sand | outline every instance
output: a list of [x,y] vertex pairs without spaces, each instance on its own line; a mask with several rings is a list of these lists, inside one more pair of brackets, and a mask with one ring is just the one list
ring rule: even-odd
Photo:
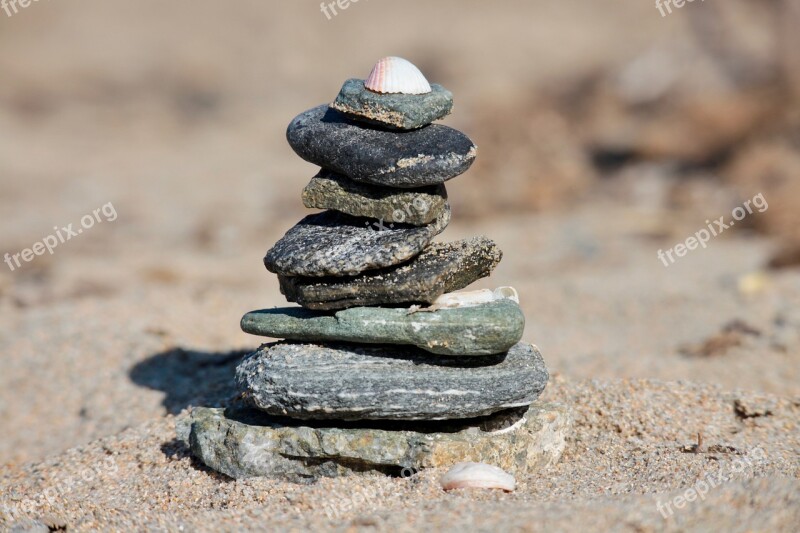
[[[136,3],[117,1],[33,4],[12,17],[0,16],[0,63],[0,211],[4,216],[0,253],[16,253],[110,202],[117,213],[13,272],[0,263],[0,526],[78,530],[431,530],[796,531],[800,513],[800,270],[767,268],[772,257],[785,248],[785,232],[754,221],[795,207],[789,196],[666,268],[657,256],[760,191],[770,201],[770,182],[739,176],[730,187],[723,163],[679,164],[723,145],[746,155],[741,133],[783,135],[783,123],[729,94],[726,137],[710,112],[696,138],[617,135],[638,129],[597,96],[581,96],[588,79],[610,78],[646,48],[693,46],[685,13],[714,6],[694,2],[664,20],[650,4],[629,1],[611,4],[512,2],[502,9],[484,2],[408,2],[401,7],[358,2],[328,21],[315,5],[244,1],[234,9],[215,2]],[[480,147],[475,168],[448,186],[454,220],[441,239],[454,240],[485,233],[506,253],[494,274],[473,287],[516,286],[528,321],[523,339],[540,347],[553,377],[542,399],[571,406],[576,424],[558,466],[518,478],[515,493],[440,490],[441,468],[406,478],[368,477],[327,479],[308,486],[265,480],[231,481],[194,462],[176,437],[175,424],[192,405],[219,406],[230,400],[234,366],[261,341],[238,330],[242,313],[285,303],[261,259],[268,248],[305,214],[299,193],[317,169],[293,155],[283,136],[293,115],[334,97],[341,83],[387,53],[413,57],[430,77],[455,93],[456,107],[445,123],[468,133]],[[662,108],[642,124],[681,133],[688,112],[722,100],[708,81],[698,104]],[[612,165],[593,159],[593,146],[610,140],[635,146],[634,160]],[[680,73],[706,68],[713,56],[698,54]],[[392,17],[394,30],[369,25],[381,15]],[[564,110],[571,98],[597,108]]]

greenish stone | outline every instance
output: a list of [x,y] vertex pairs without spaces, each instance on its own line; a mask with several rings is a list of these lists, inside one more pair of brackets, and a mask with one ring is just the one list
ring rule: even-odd
[[506,299],[476,306],[437,310],[433,312],[412,312],[404,308],[357,307],[339,311],[333,315],[309,310],[300,307],[271,309],[249,312],[242,318],[241,327],[247,333],[280,339],[315,342],[320,341],[344,341],[383,344],[408,344],[436,354],[470,356],[504,353],[521,340],[525,324],[524,314],[513,300]]
[[566,407],[558,404],[542,403],[477,419],[463,421],[407,424],[399,423],[338,423],[334,425],[302,423],[244,408],[194,408],[188,420],[179,420],[179,435],[188,442],[193,454],[205,465],[232,478],[266,477],[301,482],[319,478],[375,473],[408,475],[424,468],[447,467],[462,461],[484,462],[495,465],[514,475],[535,473],[557,463],[563,451],[571,425],[571,416]]
[[349,79],[344,84],[335,100],[330,107],[358,121],[391,129],[408,130],[416,129],[443,118],[451,112],[453,105],[453,94],[439,84],[431,84],[431,92],[419,95],[399,94],[382,94],[365,89],[364,80],[356,79]]
[[408,346],[349,343],[299,343],[284,341],[265,345],[243,359],[236,369],[236,381],[243,398],[257,408],[271,414],[299,419],[328,420],[448,420],[478,417],[533,403],[545,389],[549,376],[542,355],[535,346],[521,342],[502,354],[467,357],[436,355]]
[[360,183],[323,169],[313,178],[303,191],[302,198],[304,205],[309,208],[324,209],[331,209],[355,216],[378,219],[388,223],[404,223],[419,226],[431,223],[447,209],[447,194],[443,184],[415,189],[400,189]]

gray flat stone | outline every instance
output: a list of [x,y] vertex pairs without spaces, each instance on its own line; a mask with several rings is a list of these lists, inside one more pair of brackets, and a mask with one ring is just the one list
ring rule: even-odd
[[333,310],[359,306],[411,303],[432,303],[439,295],[461,289],[479,279],[489,275],[502,258],[502,253],[492,241],[484,236],[450,243],[432,243],[419,255],[407,263],[394,267],[367,272],[358,277],[338,278],[318,278],[279,276],[280,288],[288,301],[297,303],[309,309],[320,310]]
[[350,215],[368,217],[381,220],[387,223],[402,223],[416,225],[427,225],[443,213],[447,206],[447,195],[444,185],[437,185],[414,189],[400,189],[360,183],[323,169],[313,178],[303,191],[302,198],[304,205],[309,208],[336,210]]
[[312,481],[319,478],[377,473],[407,475],[426,468],[447,467],[462,461],[484,462],[498,466],[517,476],[539,472],[557,463],[564,449],[573,420],[567,408],[559,404],[537,403],[529,408],[503,412],[486,418],[461,421],[457,424],[442,422],[405,424],[396,422],[384,423],[338,423],[334,426],[302,424],[283,418],[278,418],[250,409],[195,408],[186,423],[188,434],[184,435],[194,455],[207,466],[232,478],[266,477],[301,482]]
[[307,216],[285,234],[267,253],[264,259],[265,266],[271,272],[287,276],[352,276],[366,271],[395,265],[408,260],[419,254],[433,237],[445,229],[450,220],[450,211],[448,206],[434,222],[425,226],[385,224],[372,219],[355,217],[332,210]]
[[393,187],[411,188],[440,184],[465,172],[474,161],[477,148],[467,136],[457,130],[441,125],[433,125],[407,132],[390,132],[360,125],[339,112],[323,105],[300,114],[292,121],[287,130],[287,140],[296,153],[305,160],[358,181]]
[[417,312],[411,314],[404,308],[359,307],[338,311],[334,315],[308,310],[300,307],[267,309],[248,313],[242,318],[241,327],[247,333],[279,339],[310,342],[331,341],[344,341],[364,343],[413,345],[429,352],[444,355],[476,356],[503,353],[521,340],[526,320],[519,306],[513,300],[505,299],[481,305],[438,310],[434,312]]
[[431,83],[431,92],[419,95],[397,94],[381,94],[365,89],[364,80],[356,79],[349,79],[344,84],[339,94],[330,107],[345,114],[355,120],[369,124],[391,129],[410,130],[419,128],[440,119],[449,114],[453,106],[453,94],[440,85]]
[[487,415],[502,410],[531,404],[544,390],[549,376],[540,353],[530,344],[518,343],[506,353],[492,356],[459,357],[434,355],[416,348],[386,345],[345,344],[316,345],[283,342],[264,346],[244,359],[237,368],[237,384],[244,397],[256,407],[270,414],[300,419],[373,420],[431,420],[469,418]]

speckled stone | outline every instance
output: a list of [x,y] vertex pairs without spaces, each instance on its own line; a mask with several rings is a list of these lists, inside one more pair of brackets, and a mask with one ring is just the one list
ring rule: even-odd
[[358,277],[338,278],[315,278],[279,276],[280,288],[288,301],[297,303],[309,309],[320,310],[334,310],[352,307],[411,302],[430,303],[442,294],[462,289],[477,280],[489,275],[502,258],[502,253],[493,241],[484,236],[450,243],[432,243],[418,256],[406,263],[395,267],[367,272]]
[[440,119],[449,114],[453,106],[453,94],[440,85],[431,83],[431,92],[419,95],[399,94],[381,94],[368,90],[364,85],[364,80],[356,79],[349,79],[344,84],[337,97],[330,107],[357,121],[390,129],[410,130],[419,128]]
[[188,421],[188,442],[193,454],[205,465],[232,478],[266,477],[301,482],[311,481],[318,478],[377,473],[407,475],[426,468],[442,467],[465,461],[483,462],[495,465],[514,475],[533,474],[557,463],[563,451],[572,423],[571,413],[561,404],[537,404],[527,409],[515,409],[479,419],[453,422],[407,423],[338,423],[334,426],[315,423],[300,423],[284,418],[277,418],[252,409],[194,408]]
[[447,195],[444,185],[437,185],[415,189],[400,189],[360,183],[323,169],[313,178],[303,191],[302,198],[304,205],[309,208],[337,210],[354,216],[361,216],[382,220],[387,223],[402,223],[416,225],[424,225],[430,223],[443,213],[447,206]]
[[263,346],[240,363],[236,372],[238,388],[253,406],[270,414],[301,419],[371,420],[431,420],[469,418],[488,415],[501,410],[529,405],[539,396],[546,386],[549,376],[541,355],[535,347],[526,343],[518,343],[504,354],[468,358],[436,355],[408,346],[349,344],[342,343],[322,345],[282,342]]
[[411,188],[440,184],[465,172],[475,160],[477,148],[467,136],[457,130],[441,125],[433,125],[407,132],[391,132],[360,125],[339,112],[323,105],[300,114],[292,121],[287,130],[287,138],[290,145],[299,156],[308,161],[358,181],[393,187]]
[[268,271],[286,276],[306,276],[311,277],[334,276],[352,276],[366,271],[395,265],[408,260],[419,254],[433,237],[445,229],[450,220],[450,211],[448,206],[434,222],[420,227],[382,223],[373,219],[355,217],[332,210],[307,216],[285,234],[266,254],[264,263]]
[[343,341],[382,344],[409,344],[435,354],[471,356],[503,353],[521,340],[525,324],[524,315],[516,302],[506,299],[475,306],[436,310],[432,312],[410,312],[404,308],[358,307],[339,311],[334,314],[312,311],[300,307],[267,309],[248,313],[242,318],[241,327],[247,333],[279,339],[310,342],[331,341]]

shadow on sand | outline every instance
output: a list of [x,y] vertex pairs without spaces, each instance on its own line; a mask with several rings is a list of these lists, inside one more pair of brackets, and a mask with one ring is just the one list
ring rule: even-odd
[[209,352],[175,348],[151,356],[135,365],[129,372],[130,379],[138,385],[166,393],[163,404],[169,414],[177,414],[189,406],[222,407],[237,395],[234,382],[236,365],[251,350],[241,350],[226,352]]

